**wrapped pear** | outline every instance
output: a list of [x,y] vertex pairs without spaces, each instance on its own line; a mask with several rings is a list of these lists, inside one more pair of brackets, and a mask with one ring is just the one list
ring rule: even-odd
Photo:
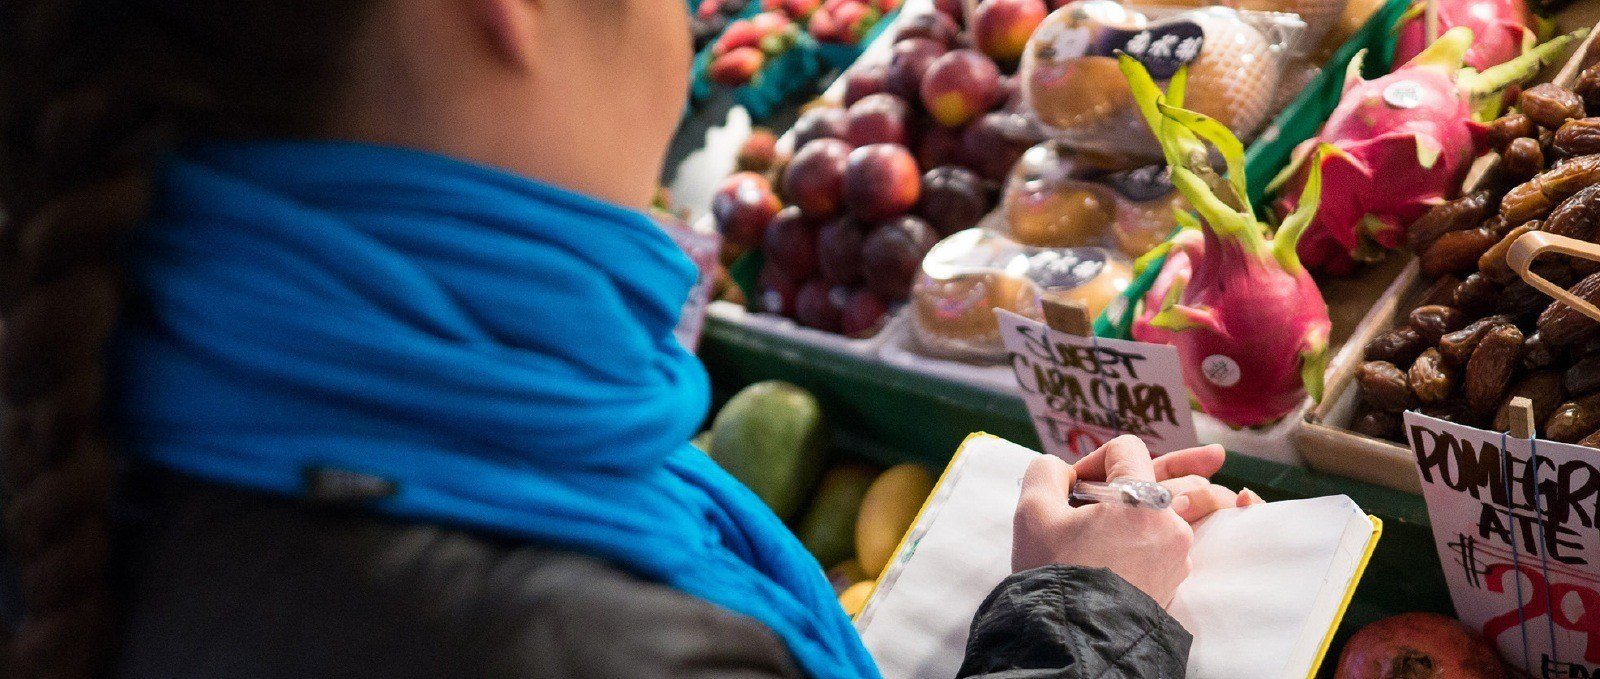
[[1102,154],[1069,152],[1056,142],[1046,142],[1029,150],[1014,169],[1004,192],[1002,210],[1005,218],[1000,228],[1006,236],[1026,246],[1043,247],[1113,246],[1129,257],[1137,257],[1166,240],[1177,227],[1174,210],[1187,210],[1187,205],[1168,181],[1164,165]]
[[1041,297],[1085,304],[1091,315],[1097,315],[1130,284],[1132,268],[1126,257],[1102,248],[1039,248],[1026,246],[982,227],[956,233],[940,243],[927,256],[911,295],[913,339],[918,350],[929,355],[975,362],[997,362],[1006,356],[993,309],[998,308],[1042,320]]
[[1216,119],[1243,138],[1251,138],[1270,114],[1287,51],[1300,44],[1306,23],[1292,15],[1245,12],[1219,5],[1178,12],[1124,6],[1113,0],[1077,0],[1059,8],[1036,30],[1025,52],[1020,75],[1026,105],[1054,137],[1076,148],[1158,157],[1161,151],[1137,110],[1114,56],[1120,52],[1130,54],[1146,65],[1159,82],[1169,79],[1181,66],[1190,68],[1187,107]]

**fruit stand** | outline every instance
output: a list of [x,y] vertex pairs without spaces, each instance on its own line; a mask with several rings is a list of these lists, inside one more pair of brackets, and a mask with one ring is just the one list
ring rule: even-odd
[[[1090,267],[1099,272],[1069,283],[1039,284],[1038,298],[1055,296],[1082,306],[1097,317],[1096,333],[1178,345],[1185,340],[1156,339],[1157,317],[1201,293],[1163,290],[1162,273],[1179,253],[1187,253],[1181,218],[1177,235],[1162,243],[1174,226],[1168,222],[1154,241],[1127,246],[1119,231],[1091,244],[1070,234],[1081,215],[1060,203],[1039,202],[1048,214],[1074,216],[1030,221],[1029,186],[1046,185],[1038,201],[1056,200],[1081,184],[1111,185],[1132,175],[1081,170],[1085,154],[1119,153],[1147,143],[1175,169],[1182,156],[1172,154],[1184,141],[1151,138],[1133,97],[1115,104],[1116,113],[1092,125],[1077,125],[1089,113],[1042,85],[1039,45],[1059,16],[1110,22],[1101,12],[1123,12],[1088,2],[1050,4],[1052,18],[1032,23],[1033,40],[1025,50],[997,52],[1022,61],[1009,64],[984,44],[983,29],[964,24],[961,37],[940,36],[941,26],[926,16],[977,11],[978,3],[908,2],[897,20],[906,33],[891,24],[853,67],[801,116],[798,124],[776,144],[777,164],[763,190],[784,196],[762,222],[765,233],[739,234],[740,206],[712,204],[710,218],[729,240],[742,243],[726,260],[731,278],[723,287],[739,292],[710,306],[699,351],[711,375],[718,405],[752,384],[776,380],[794,384],[814,394],[827,414],[834,458],[862,460],[884,467],[912,462],[936,473],[971,432],[985,431],[1039,450],[1045,449],[1009,368],[994,358],[970,352],[971,343],[944,352],[938,342],[960,335],[958,331],[931,326],[927,310],[949,300],[923,296],[947,281],[937,271],[952,264],[939,253],[969,229],[1016,240],[1027,258],[1052,248],[1096,247],[1109,253],[1101,259],[1073,255],[1073,268]],[[1254,10],[1281,10],[1290,3],[1235,3],[1245,14],[1227,30],[1251,30],[1272,37],[1257,49],[1314,61],[1319,66],[1297,74],[1289,63],[1272,75],[1273,89],[1253,99],[1222,105],[1211,115],[1244,138],[1237,161],[1226,159],[1227,177],[1242,182],[1235,198],[1228,198],[1221,171],[1207,187],[1227,201],[1243,201],[1243,219],[1263,218],[1238,232],[1247,243],[1261,231],[1286,233],[1295,209],[1308,201],[1300,188],[1325,182],[1320,204],[1307,208],[1307,235],[1286,248],[1299,254],[1285,269],[1293,279],[1301,264],[1310,270],[1328,310],[1320,330],[1307,331],[1319,341],[1316,358],[1303,352],[1289,405],[1255,418],[1225,415],[1217,400],[1191,381],[1202,410],[1195,415],[1201,442],[1223,442],[1232,453],[1216,480],[1232,488],[1249,488],[1270,501],[1345,494],[1385,525],[1382,537],[1340,627],[1335,648],[1357,630],[1373,621],[1407,611],[1455,613],[1425,503],[1416,490],[1414,465],[1403,443],[1394,443],[1399,410],[1417,405],[1462,400],[1459,383],[1435,397],[1407,383],[1404,373],[1421,349],[1399,366],[1401,390],[1412,390],[1388,408],[1374,393],[1372,372],[1378,349],[1409,322],[1414,327],[1434,322],[1413,312],[1420,305],[1453,303],[1439,280],[1448,277],[1452,288],[1478,269],[1480,256],[1500,242],[1495,285],[1515,288],[1505,251],[1514,238],[1539,227],[1465,228],[1432,226],[1431,238],[1461,239],[1479,231],[1484,246],[1448,265],[1428,250],[1434,241],[1407,243],[1407,227],[1441,221],[1444,209],[1462,210],[1460,202],[1482,193],[1486,183],[1519,183],[1553,169],[1542,159],[1526,169],[1514,166],[1531,147],[1549,149],[1555,131],[1585,116],[1579,72],[1596,61],[1592,40],[1578,31],[1600,19],[1598,8],[1583,5],[1555,12],[1552,20],[1525,21],[1527,39],[1509,47],[1488,38],[1458,52],[1447,79],[1451,102],[1460,93],[1460,130],[1476,129],[1470,120],[1495,121],[1500,137],[1464,136],[1437,149],[1418,141],[1406,161],[1421,168],[1385,165],[1371,184],[1360,184],[1338,164],[1364,141],[1344,138],[1329,118],[1342,116],[1341,96],[1370,85],[1377,105],[1408,109],[1418,105],[1409,99],[1396,105],[1394,81],[1382,79],[1394,68],[1414,74],[1436,67],[1429,62],[1442,48],[1428,47],[1463,39],[1460,31],[1449,31],[1450,3],[1370,2],[1360,17],[1317,15],[1316,3],[1305,3],[1303,20],[1272,12],[1253,17]],[[872,259],[864,276],[842,276],[830,271],[829,229],[840,230],[837,219],[821,225],[820,255],[808,253],[809,261],[795,259],[794,235],[774,238],[774,233],[815,233],[819,216],[846,210],[852,218],[876,224],[864,236],[897,239],[895,248],[914,252],[914,273],[890,283],[884,278],[904,264],[894,254],[852,253],[852,257]],[[1533,389],[1501,387],[1490,395],[1478,386],[1471,415],[1452,416],[1439,407],[1430,411],[1449,420],[1489,428],[1502,402]],[[1123,209],[1178,195],[1169,183],[1153,194],[1110,188],[1123,193],[1094,193]],[[826,202],[828,194],[812,183],[827,173],[810,168],[841,167],[844,209]],[[1386,201],[1384,181],[1403,172],[1429,176],[1408,187],[1423,193]],[[1177,16],[1201,25],[1218,18],[1176,9],[1149,10],[1139,21],[1179,23]],[[1109,55],[1095,67],[1111,69],[1071,84],[1079,89],[1101,77],[1120,81],[1125,73]],[[1118,261],[1127,263],[1110,297],[1088,292],[1098,279],[1117,272]],[[1469,320],[1488,317],[1490,310],[1468,319],[1437,320],[1440,331],[1431,341],[1465,329]],[[1588,420],[1569,415],[1563,436],[1573,442],[1593,429]],[[909,63],[919,71],[920,92],[893,84]],[[1574,286],[1581,277],[1563,269],[1556,284],[1584,297],[1589,291]],[[892,190],[922,172],[921,194],[895,195]],[[1563,397],[1539,400],[1540,431]],[[985,89],[995,66],[980,53],[988,53],[1006,74],[995,92]],[[1575,109],[1568,111],[1538,109],[1546,94]],[[1475,226],[1496,208],[1477,206],[1473,217],[1456,220]],[[757,180],[735,176],[724,187],[742,182],[745,193],[762,187]],[[1524,314],[1527,326],[1551,303],[1547,297]],[[1030,116],[1032,128],[1008,127],[1008,115]],[[1533,370],[1581,370],[1568,363],[1542,363]],[[850,192],[861,186],[888,186],[892,188],[854,197]],[[1092,212],[1095,228],[1123,219]],[[1574,140],[1565,158],[1593,153]],[[1507,129],[1522,111],[1533,111],[1520,130]],[[1444,364],[1438,370],[1459,379],[1466,357],[1458,367]],[[1207,229],[1217,229],[1215,216],[1201,209]],[[1005,304],[984,296],[980,311]],[[1222,165],[1215,150],[1199,165]],[[1151,68],[1158,85],[1174,75]],[[814,311],[831,297],[836,308],[825,313]],[[800,271],[793,281],[774,276],[774,266],[779,273]],[[1580,239],[1592,240],[1592,230],[1572,229]],[[1207,230],[1206,248],[1217,248],[1216,236]],[[1551,40],[1535,48],[1534,31]],[[1574,188],[1552,199],[1557,204],[1578,190]],[[863,307],[854,300],[871,296],[876,302]],[[927,127],[901,129],[909,119]],[[1582,324],[1574,311],[1562,322]],[[989,187],[986,191],[962,188],[967,183]],[[984,237],[973,235],[966,240],[985,246]],[[984,5],[1023,5],[1027,2],[989,2]],[[1464,59],[1474,70],[1455,72]],[[1436,131],[1440,138],[1451,139],[1451,131]],[[1046,121],[1043,137],[1038,136],[1040,119]],[[1390,428],[1378,433],[1375,419]],[[1057,55],[1062,45],[1053,45],[1047,53]],[[1191,98],[1188,103],[1205,107],[1205,101]],[[851,248],[859,248],[863,235],[858,234]],[[1234,78],[1257,77],[1229,71]],[[1378,163],[1392,161],[1380,151]],[[1438,189],[1417,188],[1434,181]],[[1322,667],[1331,676],[1332,661]],[[1003,25],[1012,17],[993,19]],[[932,102],[950,102],[948,109]],[[1504,196],[1505,188],[1490,191]],[[926,44],[948,41],[950,46]]]

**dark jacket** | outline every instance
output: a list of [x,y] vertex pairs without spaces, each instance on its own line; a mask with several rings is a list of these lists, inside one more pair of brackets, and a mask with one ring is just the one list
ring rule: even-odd
[[[406,523],[357,511],[312,507],[297,501],[188,480],[164,479],[131,504],[143,518],[129,540],[126,641],[115,676],[121,679],[381,678],[385,679],[681,677],[685,678],[802,677],[780,640],[759,623],[582,555],[435,525]],[[962,677],[1025,679],[1036,677],[1182,677],[1190,637],[1149,598],[1107,570],[1055,566],[1019,573],[996,588],[975,619]]]

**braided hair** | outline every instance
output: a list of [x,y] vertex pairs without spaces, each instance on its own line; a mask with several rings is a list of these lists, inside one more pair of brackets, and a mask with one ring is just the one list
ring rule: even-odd
[[118,254],[150,208],[156,165],[166,153],[194,139],[318,135],[360,26],[378,0],[0,0],[0,423],[0,473],[7,544],[20,569],[25,617],[11,634],[0,635],[0,678],[83,679],[105,675],[116,639],[114,602],[107,573],[111,528],[106,509],[115,480],[115,446],[101,417],[107,368],[102,354],[126,299]]

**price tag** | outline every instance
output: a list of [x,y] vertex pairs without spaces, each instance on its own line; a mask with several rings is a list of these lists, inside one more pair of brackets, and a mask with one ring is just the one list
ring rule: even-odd
[[1135,434],[1157,455],[1199,445],[1176,347],[1093,337],[1081,323],[1070,330],[1061,323],[1046,324],[997,308],[1000,331],[1026,404],[1046,451],[1073,462],[1120,434]]
[[1497,646],[1506,660],[1541,679],[1600,676],[1600,470],[1600,451],[1580,446],[1528,439],[1447,422],[1415,413],[1405,413],[1405,427],[1419,470],[1436,546],[1458,617]]

